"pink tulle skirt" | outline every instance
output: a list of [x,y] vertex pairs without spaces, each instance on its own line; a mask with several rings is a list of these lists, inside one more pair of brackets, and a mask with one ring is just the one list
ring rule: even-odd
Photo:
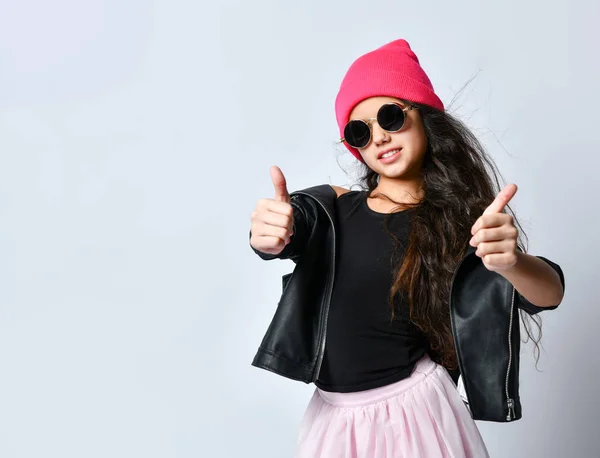
[[425,355],[416,365],[410,376],[398,382],[366,391],[347,393],[326,392],[316,388],[301,422],[297,446],[296,458],[469,458],[489,458],[483,439],[468,409],[447,370]]

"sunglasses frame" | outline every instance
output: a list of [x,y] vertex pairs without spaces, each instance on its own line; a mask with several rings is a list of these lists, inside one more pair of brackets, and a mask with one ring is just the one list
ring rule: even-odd
[[[404,108],[400,103],[394,102],[390,102],[382,105],[378,110],[377,115],[379,115],[380,110],[384,107],[390,105],[395,105],[399,107],[405,115],[404,121],[398,130],[389,130],[382,128],[384,131],[392,133],[399,132],[405,125],[406,117],[406,113],[411,110],[418,108],[410,103]],[[360,119],[350,120],[343,129],[345,130],[347,125],[351,122],[361,122],[367,125],[370,134],[368,142],[362,147],[358,147],[348,144],[344,136],[339,140],[339,144],[345,142],[350,146],[357,149],[366,147],[371,142],[372,138],[372,128],[371,126],[372,122],[377,120],[377,117],[373,118],[369,118],[366,120]]]

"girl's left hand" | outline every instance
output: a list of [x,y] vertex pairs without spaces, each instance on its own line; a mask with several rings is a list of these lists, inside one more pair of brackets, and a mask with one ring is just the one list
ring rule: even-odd
[[517,192],[517,184],[509,184],[501,191],[492,203],[477,220],[472,227],[471,232],[473,236],[468,243],[472,246],[477,247],[476,255],[482,258],[483,263],[489,271],[501,271],[511,269],[517,262],[517,244],[518,230],[514,225],[512,216],[501,212]]

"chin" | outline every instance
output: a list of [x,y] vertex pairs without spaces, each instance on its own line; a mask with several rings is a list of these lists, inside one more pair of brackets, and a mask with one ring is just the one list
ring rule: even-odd
[[380,175],[390,178],[400,178],[407,173],[406,167],[402,164],[397,162],[398,163],[391,164],[386,166],[382,166],[376,163],[377,167],[373,169]]
[[379,175],[386,178],[391,179],[399,179],[406,178],[405,173],[401,172],[395,173],[388,171],[381,171],[383,172],[379,172]]

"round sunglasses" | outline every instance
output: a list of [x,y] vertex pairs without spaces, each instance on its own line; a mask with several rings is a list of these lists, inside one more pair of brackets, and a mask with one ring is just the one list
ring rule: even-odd
[[372,121],[376,120],[381,128],[386,131],[391,133],[400,131],[404,125],[406,117],[405,113],[417,107],[410,105],[404,107],[397,103],[392,102],[382,105],[378,110],[376,118],[370,118],[366,120],[352,120],[348,122],[344,128],[344,137],[340,139],[340,142],[345,142],[350,146],[356,148],[362,148],[369,144],[371,137],[371,127]]

